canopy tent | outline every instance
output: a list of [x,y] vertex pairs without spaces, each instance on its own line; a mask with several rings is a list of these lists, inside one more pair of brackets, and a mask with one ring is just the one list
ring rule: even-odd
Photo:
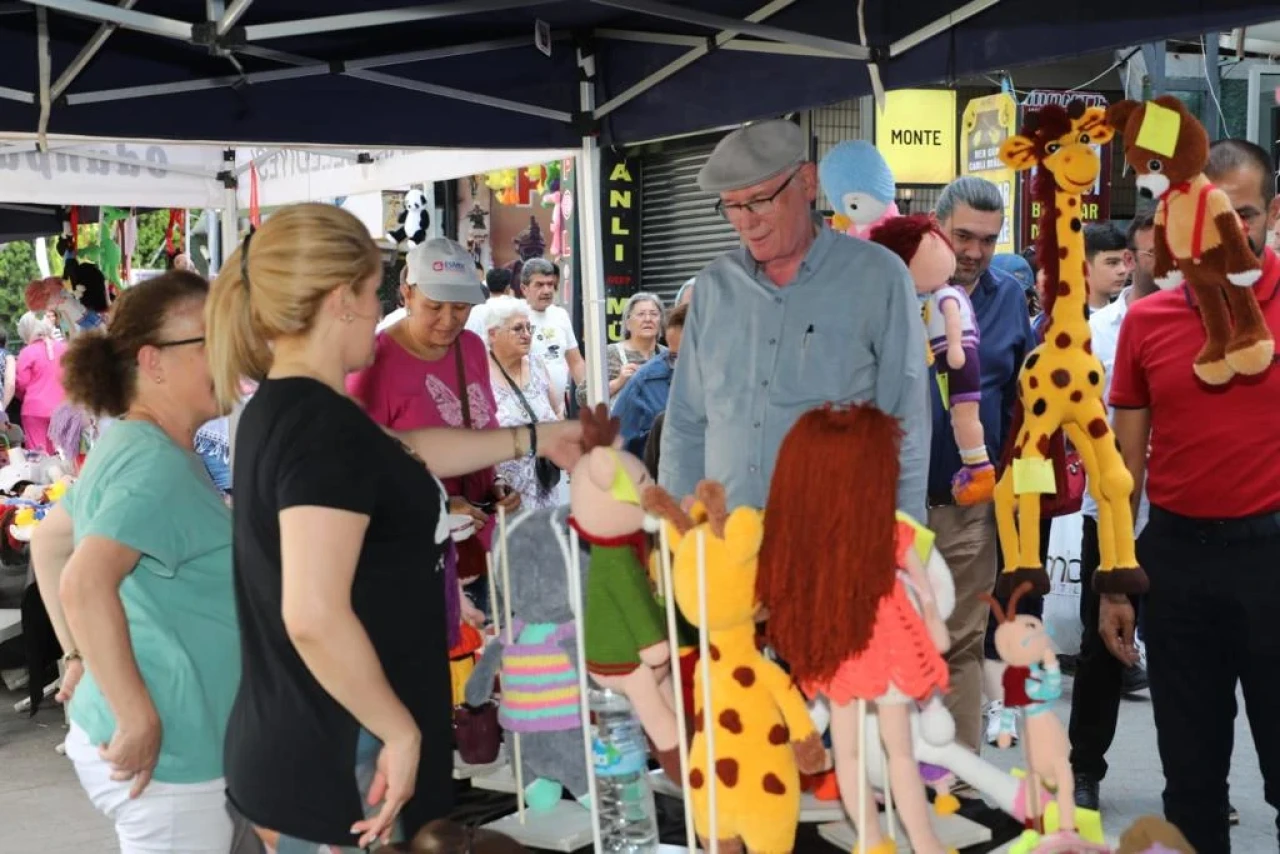
[[[916,85],[1078,53],[1280,18],[1280,2],[1244,0],[1081,0],[1057,4],[1034,0],[924,0],[912,4],[873,0],[493,0],[379,0],[379,11],[354,12],[343,0],[315,0],[307,5],[281,0],[32,0],[1,4],[0,52],[9,59],[0,70],[0,130],[39,131],[44,103],[50,132],[126,138],[244,140],[266,143],[473,147],[565,147],[592,133],[608,144],[685,133],[845,99],[871,91],[866,59],[874,58],[887,88]],[[580,57],[594,58],[594,105],[583,108]],[[548,57],[535,48],[535,21],[546,22]],[[865,7],[866,48],[859,33],[859,8]]]
[[[936,82],[999,68],[1280,18],[1277,0],[1081,0],[1058,4],[1035,0],[922,0],[913,4],[865,0],[381,0],[377,11],[352,12],[343,0],[166,0],[116,0],[26,0],[0,5],[0,52],[14,60],[0,68],[0,99],[14,102],[0,114],[0,130],[169,139],[243,139],[271,143],[489,148],[581,146],[578,192],[587,342],[604,342],[598,145],[626,143],[697,131],[837,101],[873,91],[873,79],[888,89]],[[598,364],[588,380],[590,400],[604,399],[604,366]]]

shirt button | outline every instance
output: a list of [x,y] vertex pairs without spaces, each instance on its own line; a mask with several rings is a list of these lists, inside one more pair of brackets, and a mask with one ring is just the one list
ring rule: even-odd
[[776,345],[778,339],[774,338],[770,338],[768,342],[770,346],[775,345]]
[[769,383],[767,379],[761,382],[762,387],[767,387]]
[[754,473],[758,471],[758,467],[752,464],[749,468],[750,472]]
[[761,426],[761,422],[757,421],[753,423],[753,427],[758,430]]
[[783,303],[783,299],[780,297],[775,297],[775,303],[780,305]]

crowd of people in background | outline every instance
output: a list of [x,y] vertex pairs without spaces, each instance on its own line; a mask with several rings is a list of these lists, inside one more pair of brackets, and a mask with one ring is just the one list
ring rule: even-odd
[[[232,254],[214,285],[178,269],[125,291],[103,329],[64,341],[42,315],[20,321],[21,351],[3,351],[4,404],[18,397],[27,445],[53,454],[48,421],[64,398],[107,422],[70,492],[39,526],[31,549],[41,593],[63,650],[72,730],[66,746],[89,798],[115,822],[123,851],[227,852],[245,829],[277,853],[323,842],[341,853],[411,832],[449,811],[451,761],[437,746],[451,739],[447,658],[460,622],[485,620],[485,570],[498,512],[561,505],[581,434],[569,414],[584,402],[588,360],[601,359],[624,444],[673,495],[690,495],[704,477],[724,483],[729,506],[764,506],[782,438],[803,414],[830,402],[869,401],[902,425],[897,507],[928,524],[956,582],[947,658],[957,742],[976,752],[1008,730],[988,605],[1001,560],[991,504],[957,505],[950,484],[962,464],[939,388],[926,365],[920,306],[908,268],[883,246],[842,236],[813,219],[818,179],[799,125],[775,120],[741,128],[723,139],[697,178],[743,241],[688,281],[668,306],[652,292],[635,293],[621,314],[622,339],[585,356],[558,295],[561,273],[551,261],[529,258],[518,271],[482,270],[456,241],[433,238],[409,251],[392,313],[379,303],[382,257],[362,224],[338,207],[305,204],[277,211]],[[1082,641],[1069,719],[1076,802],[1097,810],[1122,696],[1150,687],[1165,781],[1165,811],[1201,852],[1229,851],[1227,786],[1237,681],[1242,684],[1270,804],[1280,807],[1280,742],[1272,737],[1280,647],[1269,621],[1280,608],[1280,470],[1268,443],[1280,425],[1280,382],[1275,373],[1217,396],[1194,384],[1190,366],[1200,323],[1190,292],[1156,288],[1153,220],[1142,212],[1130,224],[1092,223],[1084,232],[1093,350],[1105,366],[1115,431],[1135,482],[1140,557],[1153,582],[1144,600],[1094,595],[1089,583],[1099,561],[1097,507],[1086,501],[1080,552]],[[1000,190],[980,177],[962,177],[943,189],[932,216],[957,257],[953,284],[967,291],[981,334],[981,419],[990,460],[1000,460],[1013,423],[1019,369],[1044,332],[1044,288],[1034,254],[995,255],[1006,211]],[[1230,140],[1212,148],[1209,176],[1229,195],[1264,269],[1256,293],[1273,328],[1280,328],[1280,262],[1264,241],[1277,219],[1273,164],[1261,148]],[[238,408],[236,471],[195,463],[188,451],[229,432],[208,426]],[[984,810],[974,791],[960,788],[965,809]],[[1044,601],[1026,595],[1018,609],[1040,614]]]

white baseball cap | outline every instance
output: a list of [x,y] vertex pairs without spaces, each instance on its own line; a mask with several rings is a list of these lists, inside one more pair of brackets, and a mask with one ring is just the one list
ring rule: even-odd
[[440,237],[430,239],[410,250],[406,260],[408,284],[415,286],[426,298],[439,302],[454,303],[483,304],[487,299],[487,291],[477,277],[475,258],[460,244],[447,238]]

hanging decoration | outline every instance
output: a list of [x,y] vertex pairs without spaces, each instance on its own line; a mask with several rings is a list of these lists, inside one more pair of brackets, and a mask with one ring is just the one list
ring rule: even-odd
[[259,196],[259,179],[256,164],[250,162],[250,193],[249,216],[251,229],[255,230],[260,227],[261,223]]
[[165,241],[167,255],[173,257],[180,252],[179,246],[185,242],[186,228],[186,209],[170,209]]
[[122,252],[120,244],[116,240],[116,224],[128,217],[130,212],[123,209],[105,206],[100,209],[100,219],[98,240],[95,244],[80,250],[77,254],[80,259],[92,262],[100,269],[107,280],[118,287],[121,287],[121,274]]

